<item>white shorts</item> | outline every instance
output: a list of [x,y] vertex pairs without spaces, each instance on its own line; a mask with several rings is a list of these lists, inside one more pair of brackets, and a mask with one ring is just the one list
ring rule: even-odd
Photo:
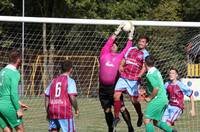
[[119,78],[116,84],[115,88],[115,92],[122,92],[124,91],[128,92],[129,95],[132,96],[138,97],[139,93],[138,95],[139,82],[134,80],[130,80],[123,78]]
[[75,127],[73,118],[71,119],[50,119],[49,122],[49,130],[59,130],[61,127],[62,131],[63,132],[75,132]]
[[174,123],[174,121],[178,119],[181,115],[183,111],[182,110],[182,109],[176,106],[174,106],[168,105],[163,115],[162,120],[163,122],[167,122],[171,124],[172,126]]

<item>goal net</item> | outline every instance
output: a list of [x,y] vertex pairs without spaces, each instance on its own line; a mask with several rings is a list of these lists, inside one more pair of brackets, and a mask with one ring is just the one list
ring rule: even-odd
[[[3,16],[0,20],[0,68],[3,68],[8,62],[9,51],[13,50],[18,50],[22,53],[23,59],[23,64],[20,70],[22,74],[19,89],[19,93],[22,101],[30,106],[30,110],[25,111],[25,127],[26,131],[47,131],[48,127],[44,107],[44,90],[53,77],[60,73],[60,62],[67,59],[72,60],[74,68],[72,76],[76,81],[78,92],[78,101],[80,112],[80,118],[75,118],[77,131],[86,132],[103,132],[107,131],[106,123],[104,118],[104,114],[99,102],[98,93],[99,84],[98,80],[99,62],[99,57],[100,51],[107,39],[115,30],[117,26],[122,21],[112,20],[101,21],[99,20],[78,20],[73,21],[66,19],[35,19],[31,22],[30,18],[19,19],[15,18],[3,20]],[[156,66],[158,67],[166,82],[168,70],[172,66],[177,67],[180,72],[182,78],[190,78],[198,80],[200,76],[200,64],[199,60],[200,50],[200,28],[190,26],[178,25],[171,27],[170,22],[166,25],[158,22],[160,26],[152,22],[145,24],[149,22],[139,22],[135,21],[136,28],[134,36],[134,43],[137,43],[137,39],[139,35],[147,35],[150,39],[148,47],[149,52],[155,56],[156,60]],[[185,109],[180,119],[176,122],[175,127],[179,132],[187,131],[192,132],[200,130],[200,118],[198,113],[200,104],[197,100],[195,103],[196,113],[196,117],[192,118],[189,113],[191,107],[189,101],[185,101]],[[131,114],[132,123],[136,130],[136,131],[144,132],[144,125],[140,128],[136,128],[137,115],[127,96],[125,100],[126,105]],[[120,51],[124,47],[127,40],[127,33],[121,33],[116,41]],[[119,127],[119,132],[127,131],[127,127],[123,120]],[[24,32],[22,32],[22,23],[25,19]],[[143,111],[146,106],[146,102],[142,102]],[[198,90],[194,92],[199,92]]]

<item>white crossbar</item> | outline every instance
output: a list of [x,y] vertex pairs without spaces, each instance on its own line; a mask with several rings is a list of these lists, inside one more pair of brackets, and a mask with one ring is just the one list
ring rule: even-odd
[[95,25],[118,25],[123,22],[127,21],[131,21],[134,25],[139,26],[160,26],[177,27],[200,27],[200,22],[191,22],[173,21],[144,21],[126,20],[115,20],[97,19],[84,19],[66,18],[55,18],[37,17],[28,17],[10,16],[0,16],[0,22],[19,22],[36,23],[50,23],[67,24],[78,24]]

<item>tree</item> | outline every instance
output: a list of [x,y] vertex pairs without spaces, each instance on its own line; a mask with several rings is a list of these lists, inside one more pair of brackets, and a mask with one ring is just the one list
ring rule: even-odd
[[13,4],[11,0],[1,0],[0,3],[0,14],[5,15],[10,15],[10,14],[12,10],[13,8],[14,10],[14,2]]
[[199,18],[200,14],[200,1],[198,0],[181,0],[182,6],[182,17],[184,21],[194,21],[199,22],[200,20],[200,16]]

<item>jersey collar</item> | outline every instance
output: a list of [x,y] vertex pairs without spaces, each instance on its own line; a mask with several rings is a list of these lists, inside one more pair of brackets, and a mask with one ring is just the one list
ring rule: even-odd
[[17,71],[16,67],[10,64],[9,64],[4,68],[12,69],[10,70]]
[[147,49],[139,49],[138,46],[137,46],[132,47],[135,48],[141,51],[145,51]]
[[176,83],[174,83],[170,80],[169,79],[169,84],[173,85],[177,85],[179,82],[179,80],[176,81]]
[[155,67],[151,67],[148,71],[147,75],[148,74],[154,73],[153,72],[157,69]]

